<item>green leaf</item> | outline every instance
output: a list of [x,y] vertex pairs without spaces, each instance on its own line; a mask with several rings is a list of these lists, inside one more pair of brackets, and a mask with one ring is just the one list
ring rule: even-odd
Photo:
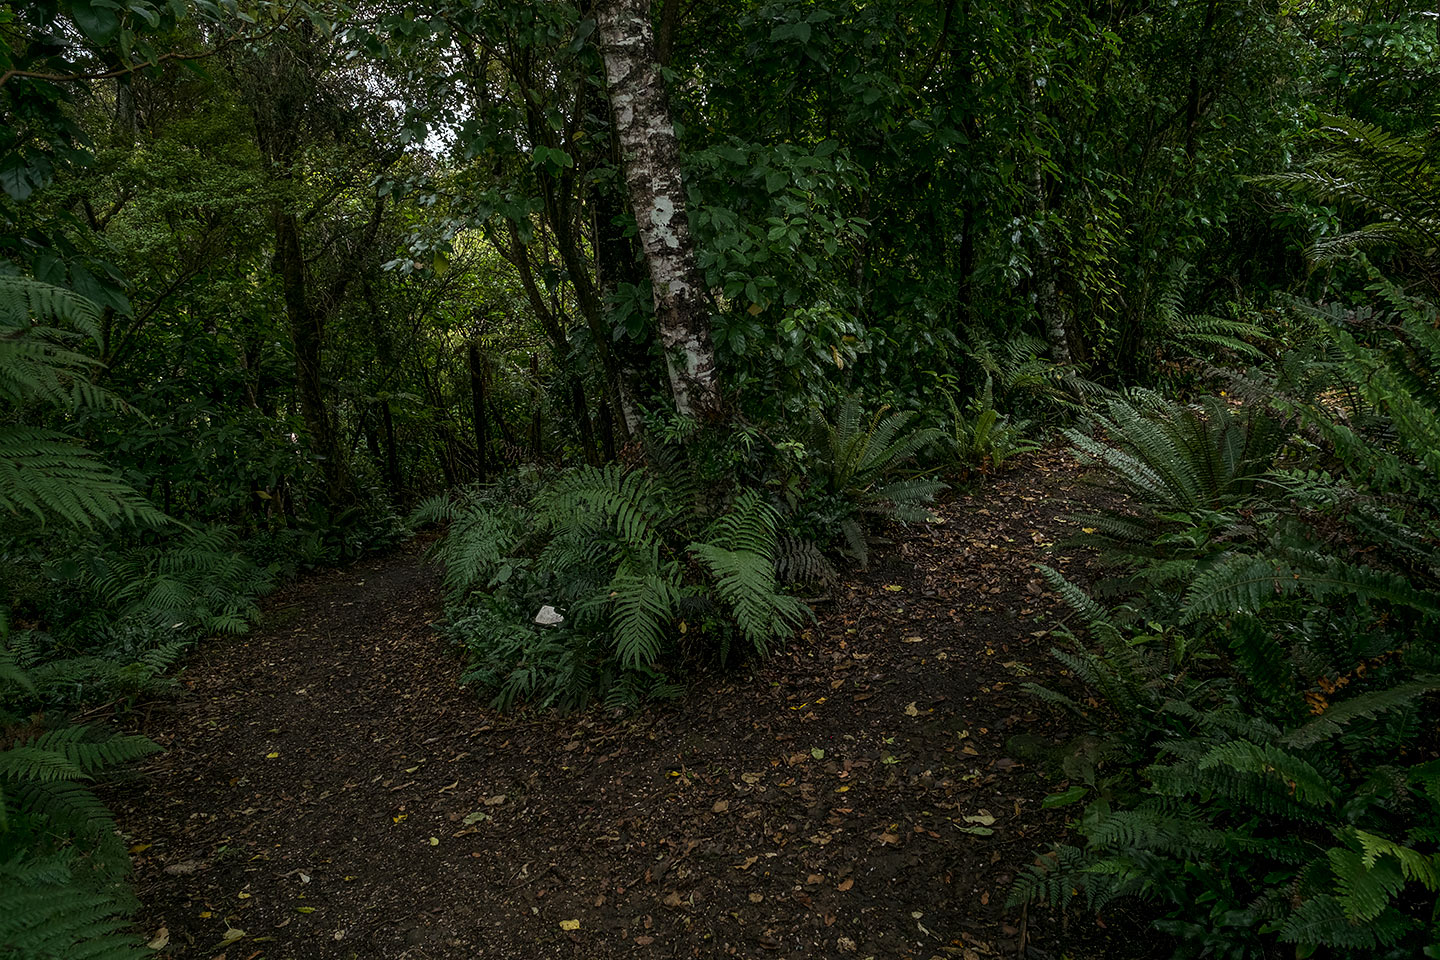
[[89,39],[99,45],[106,45],[113,41],[119,30],[120,22],[115,5],[107,0],[71,0],[71,15],[81,32]]

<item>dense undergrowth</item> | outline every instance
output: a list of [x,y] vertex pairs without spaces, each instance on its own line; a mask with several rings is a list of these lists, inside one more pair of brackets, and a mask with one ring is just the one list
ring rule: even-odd
[[[614,45],[597,21],[617,5],[448,2],[356,12],[340,4],[61,1],[0,7],[0,953],[27,958],[144,955],[128,927],[125,843],[88,787],[155,749],[120,730],[134,704],[169,693],[189,645],[254,624],[265,592],[303,570],[352,560],[438,520],[452,637],[475,687],[502,709],[632,707],[782,645],[849,564],[867,564],[889,520],[921,524],[942,488],[981,483],[1060,432],[1123,494],[1119,511],[1084,521],[1109,575],[1089,593],[1048,574],[1077,611],[1059,656],[1075,683],[1036,694],[1078,714],[1087,735],[1057,754],[1056,804],[1076,810],[1075,839],[1042,856],[1015,897],[1092,911],[1139,902],[1189,955],[1436,956],[1440,779],[1436,724],[1440,471],[1440,141],[1434,130],[1440,51],[1433,14],[1401,3],[1376,7],[825,2],[655,4],[656,35]],[[675,115],[651,118],[672,168],[644,176],[606,99],[617,49],[650,53]],[[676,203],[686,204],[692,358],[668,352],[679,314],[649,268]],[[699,416],[680,416],[694,387],[711,397]],[[635,208],[632,188],[675,187]]]
[[[1035,689],[1039,696],[1077,715],[1087,732],[1055,756],[1062,780],[1049,805],[1076,805],[1078,842],[1046,852],[1016,884],[1014,898],[1097,911],[1124,901],[1145,903],[1182,956],[1408,958],[1440,955],[1440,739],[1436,725],[1440,664],[1440,313],[1424,282],[1398,285],[1360,259],[1351,261],[1369,282],[1322,304],[1293,300],[1282,309],[1290,342],[1269,365],[1227,374],[1227,390],[1189,406],[1144,393],[1109,403],[1069,436],[1077,451],[1123,494],[1122,508],[1082,520],[1082,542],[1097,547],[1110,575],[1088,592],[1044,570],[1075,611],[1067,645],[1053,651],[1080,688]],[[1398,142],[1378,130],[1340,123],[1313,176],[1298,180],[1329,197],[1353,187],[1375,224],[1330,241],[1318,253],[1331,258],[1374,236],[1403,237],[1423,280],[1434,278],[1437,181],[1424,142]],[[1340,182],[1332,173],[1359,167],[1371,175]]]

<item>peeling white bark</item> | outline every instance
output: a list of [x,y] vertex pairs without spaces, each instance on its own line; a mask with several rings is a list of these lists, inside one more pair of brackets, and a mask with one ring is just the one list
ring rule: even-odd
[[649,0],[602,0],[595,12],[600,51],[603,58],[628,192],[651,279],[659,334],[667,363],[667,373],[678,413],[702,419],[717,419],[722,410],[721,390],[710,331],[710,320],[687,218],[678,149],[663,82],[654,53]]

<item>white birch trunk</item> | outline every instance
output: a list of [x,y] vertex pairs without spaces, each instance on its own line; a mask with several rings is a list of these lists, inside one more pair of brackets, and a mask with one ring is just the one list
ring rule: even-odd
[[722,412],[722,397],[711,336],[709,311],[688,225],[678,149],[664,84],[656,62],[649,0],[602,0],[595,12],[600,51],[604,61],[611,104],[628,192],[651,278],[658,330],[667,363],[667,373],[678,413],[705,420],[716,420]]

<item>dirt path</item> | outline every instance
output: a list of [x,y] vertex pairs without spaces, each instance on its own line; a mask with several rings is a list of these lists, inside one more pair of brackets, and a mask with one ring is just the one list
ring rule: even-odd
[[186,673],[186,697],[155,709],[148,731],[168,748],[146,778],[113,798],[136,849],[137,878],[149,932],[167,931],[166,957],[299,958],[645,957],[1016,957],[1023,942],[1058,957],[1057,933],[1002,908],[1013,869],[1058,831],[1059,818],[1038,805],[1052,788],[1006,746],[1014,734],[1046,732],[1054,720],[1017,687],[1021,676],[1049,671],[1042,615],[1054,603],[1030,567],[1063,532],[1077,496],[1076,466],[1052,454],[1031,459],[977,493],[945,504],[943,525],[903,531],[884,559],[818,607],[820,622],[779,656],[750,670],[701,682],[688,699],[625,718],[597,711],[566,717],[500,718],[455,684],[457,664],[432,630],[442,610],[434,573],[419,562],[417,548],[312,578],[275,599],[255,636],[206,646]]

